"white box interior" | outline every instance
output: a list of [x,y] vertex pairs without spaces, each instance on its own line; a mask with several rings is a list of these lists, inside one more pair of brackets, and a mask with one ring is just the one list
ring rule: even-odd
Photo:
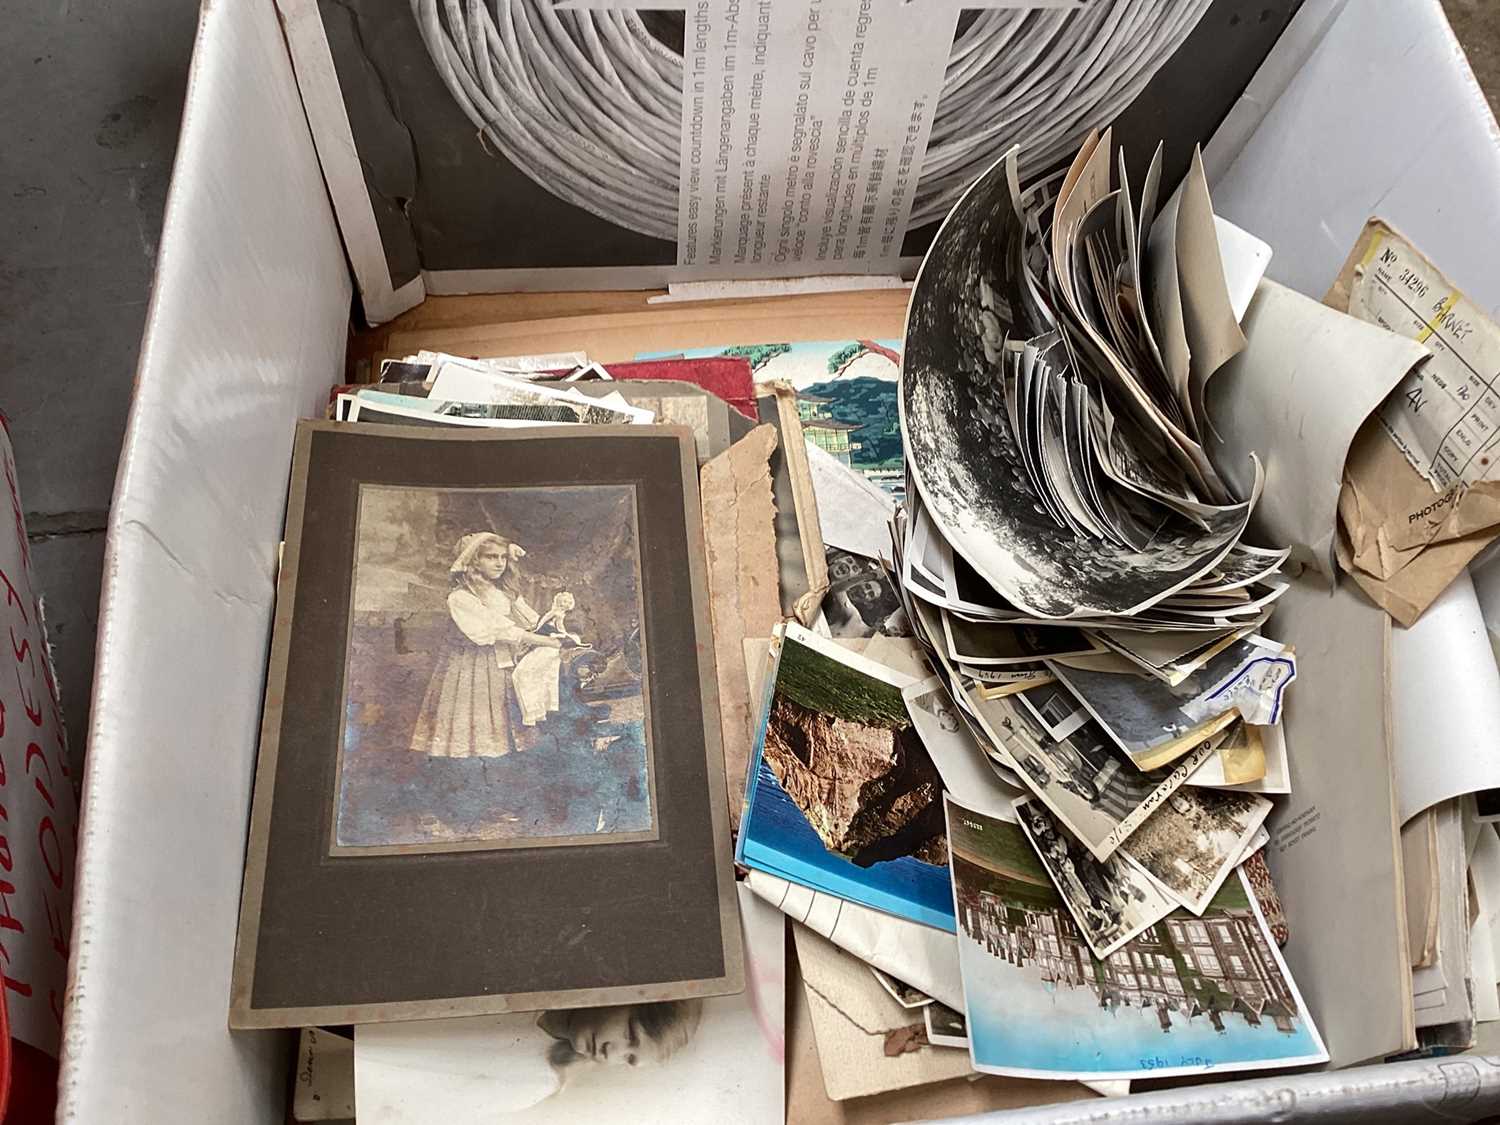
[[[59,1121],[172,1123],[282,1121],[290,1057],[281,1034],[231,1035],[226,1029],[230,969],[294,418],[321,413],[330,384],[339,380],[352,293],[348,272],[272,0],[220,1],[203,9],[136,389],[111,515],[87,762]],[[1273,245],[1272,277],[1320,297],[1369,214],[1379,213],[1404,231],[1481,304],[1500,306],[1500,135],[1435,0],[1310,0],[1208,151],[1218,210]],[[1272,1107],[1296,1079],[1271,1079],[1154,1096],[1201,1107]],[[1081,1102],[1037,1114],[1060,1120],[1107,1106]]]

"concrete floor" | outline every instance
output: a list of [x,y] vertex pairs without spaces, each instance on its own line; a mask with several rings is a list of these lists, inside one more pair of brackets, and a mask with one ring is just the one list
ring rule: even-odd
[[154,268],[197,14],[193,0],[64,0],[11,6],[0,48],[0,133],[5,139],[0,186],[7,204],[0,208],[0,403],[10,421],[32,548],[35,580],[41,585],[74,762],[81,758],[86,732],[106,520]]
[[1481,86],[1486,92],[1492,111],[1500,118],[1500,0],[1443,0],[1443,7],[1456,34],[1463,45],[1471,66]]
[[[153,270],[197,13],[191,0],[59,0],[48,4],[13,5],[0,51],[0,133],[5,139],[0,188],[9,200],[0,215],[0,406],[10,418],[32,546],[35,576],[44,594],[73,756],[80,761],[86,737],[105,526]],[[1495,109],[1500,113],[1500,0],[1443,0]]]

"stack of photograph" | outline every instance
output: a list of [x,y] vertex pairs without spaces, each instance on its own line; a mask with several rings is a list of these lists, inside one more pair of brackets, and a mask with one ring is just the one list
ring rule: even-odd
[[1138,193],[1104,137],[1090,138],[1062,181],[1021,184],[1013,154],[974,185],[947,220],[919,274],[909,315],[901,404],[909,487],[893,526],[901,595],[934,667],[947,739],[964,742],[1011,802],[975,803],[948,786],[947,844],[971,1051],[977,1068],[1015,1075],[1118,1078],[1290,1065],[1327,1057],[1277,950],[1276,918],[1256,902],[1271,796],[1289,791],[1281,704],[1297,672],[1294,652],[1261,632],[1288,583],[1278,573],[1291,551],[1244,539],[1264,481],[1257,459],[1231,465],[1205,408],[1205,384],[1244,345],[1224,257],[1199,159],[1173,197],[1158,201],[1159,151]]

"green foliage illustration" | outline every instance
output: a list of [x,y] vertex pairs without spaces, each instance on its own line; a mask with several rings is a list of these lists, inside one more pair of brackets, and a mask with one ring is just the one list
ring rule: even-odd
[[791,351],[791,345],[787,343],[779,343],[729,347],[724,349],[722,355],[730,357],[746,358],[750,363],[753,371],[759,371],[776,357]]
[[866,725],[890,729],[904,729],[911,724],[899,689],[859,672],[789,638],[784,644],[777,671],[776,691],[811,711]]

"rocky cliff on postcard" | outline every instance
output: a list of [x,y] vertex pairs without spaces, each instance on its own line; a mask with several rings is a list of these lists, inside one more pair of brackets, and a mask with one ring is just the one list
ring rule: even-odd
[[940,866],[948,861],[937,774],[925,750],[911,731],[874,726],[816,712],[779,695],[767,723],[764,756],[775,776],[827,848],[863,866],[904,854]]

